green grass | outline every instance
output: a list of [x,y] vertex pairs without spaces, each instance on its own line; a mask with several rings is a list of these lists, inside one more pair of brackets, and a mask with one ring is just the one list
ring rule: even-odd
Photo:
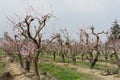
[[92,75],[86,73],[78,72],[71,70],[66,67],[60,66],[50,63],[39,63],[39,68],[41,71],[49,73],[52,77],[53,76],[58,80],[100,80],[100,79]]
[[[2,74],[4,70],[5,65],[6,64],[0,61],[0,74]],[[0,50],[0,55],[1,57],[4,53],[4,52],[1,48]]]
[[[107,64],[104,59],[104,56],[100,56],[100,60],[98,60],[98,61],[94,67],[94,69],[99,70],[102,72],[107,72],[105,71],[109,70],[114,73],[115,72],[117,71],[117,68],[112,66],[107,66]],[[78,67],[89,68],[90,64],[90,62],[88,60],[84,61],[79,60],[79,61],[76,62],[76,64]],[[52,55],[41,55],[41,58],[51,60],[53,60]],[[72,62],[72,59],[65,58],[65,62],[70,64],[74,64]],[[57,56],[56,58],[56,62],[62,62],[61,57]],[[106,64],[98,64],[98,62],[103,62]],[[109,59],[108,58],[109,62],[107,63],[111,63]],[[77,57],[79,57],[78,55]]]
[[0,73],[1,75],[4,71],[5,63],[1,62],[0,63]]
[[[5,65],[6,64],[0,61],[0,74],[2,74],[4,70]],[[1,48],[0,50],[0,55],[1,57],[4,53],[4,52]]]
[[81,67],[88,68],[89,68],[90,64],[90,62],[86,61],[80,61],[76,63],[78,64],[77,65]]
[[[77,62],[77,65],[84,68],[89,68],[90,64],[90,62],[88,61],[81,61]],[[96,66],[95,64],[94,69],[101,70],[105,70],[107,66],[108,65],[97,64],[96,62]]]
[[[42,54],[41,53],[40,58],[43,59],[53,60],[53,55],[47,55]],[[62,62],[62,60],[61,56],[56,56],[56,57],[55,61],[58,62]],[[72,63],[72,58],[65,58],[65,63]]]
[[[117,70],[117,68],[112,66],[108,66],[106,62],[106,64],[100,64],[96,63],[96,66],[95,64],[94,69],[99,70],[103,72],[107,71],[108,69],[112,72],[116,72]],[[77,61],[77,65],[84,68],[89,68],[90,64],[88,61],[79,61],[78,63]]]
[[4,52],[1,48],[0,51],[0,56],[4,54]]

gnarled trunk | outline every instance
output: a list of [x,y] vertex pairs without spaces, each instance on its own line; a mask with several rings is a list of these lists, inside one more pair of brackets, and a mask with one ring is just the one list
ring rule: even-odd
[[40,80],[40,78],[38,66],[38,57],[34,57],[33,61],[34,71],[35,76],[35,80]]
[[92,60],[90,62],[90,69],[93,69],[95,65],[98,60],[98,55],[99,57],[100,52],[97,52],[96,56],[94,57],[96,58],[92,58]]
[[29,72],[30,72],[31,62],[29,56],[28,56],[25,62],[25,70]]
[[22,54],[21,56],[20,52],[18,55],[20,64],[22,68],[24,67],[23,64]]

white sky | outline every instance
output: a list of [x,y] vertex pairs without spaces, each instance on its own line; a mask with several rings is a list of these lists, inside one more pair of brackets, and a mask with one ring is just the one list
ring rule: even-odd
[[42,12],[47,12],[49,13],[53,11],[53,15],[54,15],[59,19],[53,20],[51,21],[50,26],[53,26],[54,24],[54,29],[48,28],[48,31],[52,31],[56,32],[60,29],[62,29],[66,28],[69,30],[71,37],[75,38],[78,37],[76,33],[78,32],[80,27],[83,26],[89,26],[93,25],[96,27],[96,31],[101,31],[109,29],[114,20],[117,19],[120,21],[120,0],[1,0],[0,3],[0,23],[0,36],[2,36],[5,31],[10,31],[10,26],[5,22],[7,21],[6,16],[14,16],[15,13],[22,16],[22,15],[26,13],[26,9],[31,5],[36,8],[40,8]]

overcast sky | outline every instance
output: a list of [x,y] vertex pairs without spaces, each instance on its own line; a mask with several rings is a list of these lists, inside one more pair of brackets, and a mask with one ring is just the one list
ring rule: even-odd
[[49,31],[53,31],[54,30],[54,32],[59,31],[57,30],[66,28],[69,30],[70,34],[73,38],[78,37],[76,36],[75,36],[81,26],[86,26],[91,27],[89,26],[94,25],[96,29],[96,33],[97,31],[101,31],[109,29],[111,26],[111,25],[115,19],[119,19],[117,20],[120,21],[120,0],[1,0],[0,3],[0,20],[0,36],[2,36],[5,31],[10,31],[10,27],[9,26],[6,22],[7,21],[6,16],[14,16],[15,13],[22,16],[22,15],[26,13],[26,9],[30,6],[32,5],[33,7],[41,9],[44,12],[53,13],[58,19],[52,21],[50,26],[54,26],[54,29],[52,28],[48,28]]

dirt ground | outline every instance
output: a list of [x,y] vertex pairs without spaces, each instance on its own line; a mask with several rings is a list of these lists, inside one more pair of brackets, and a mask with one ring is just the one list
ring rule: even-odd
[[[34,75],[32,70],[30,73],[28,73],[22,68],[21,67],[19,63],[18,62],[14,62],[12,63],[8,60],[10,60],[10,57],[6,56],[5,56],[1,58],[2,62],[4,62],[6,64],[5,71],[3,72],[8,72],[9,70],[10,74],[11,72],[14,77],[14,80],[35,80],[33,75]],[[49,74],[48,77],[45,76],[40,73],[40,76],[41,80],[57,80],[55,78],[49,77]]]
[[[10,63],[9,60],[10,58],[7,56],[5,56],[1,58],[2,61],[6,63],[5,71],[10,71],[14,76],[14,80],[34,80],[34,76],[33,78],[32,75],[34,73],[26,73],[26,71],[22,68],[21,67],[18,62],[16,62]],[[58,63],[52,61],[52,63],[57,65],[66,66],[71,69],[73,69],[78,72],[88,73],[98,77],[102,80],[120,80],[120,78],[115,78],[114,75],[106,76],[101,75],[99,70],[91,69],[82,68],[79,66],[66,63],[60,63],[56,62]],[[48,78],[47,79],[44,75],[40,75],[41,79],[42,80],[48,80]],[[50,79],[49,80],[54,80],[56,79],[52,78]]]

